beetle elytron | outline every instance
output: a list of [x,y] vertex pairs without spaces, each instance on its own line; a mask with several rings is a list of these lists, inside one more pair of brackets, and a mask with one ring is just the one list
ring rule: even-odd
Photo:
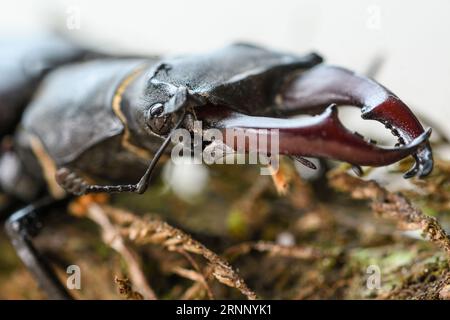
[[[64,198],[68,194],[78,195],[96,192],[145,192],[154,168],[170,142],[171,133],[178,127],[192,131],[193,120],[202,120],[205,127],[221,129],[279,129],[280,153],[296,157],[302,162],[308,164],[301,156],[326,157],[348,162],[353,165],[385,166],[412,154],[416,164],[404,175],[424,177],[431,172],[433,165],[432,153],[428,140],[431,130],[425,131],[410,109],[394,94],[376,82],[342,68],[324,65],[320,56],[314,53],[301,56],[274,51],[248,44],[234,44],[208,53],[175,57],[127,58],[111,57],[82,50],[60,39],[47,39],[30,42],[0,44],[0,134],[3,139],[0,166],[0,187],[5,193],[33,204],[12,215],[5,226],[19,255],[51,298],[65,298],[70,297],[32,244],[34,217],[44,211],[54,200],[38,200]],[[362,108],[362,118],[380,121],[398,137],[398,144],[392,148],[383,148],[346,129],[338,120],[336,105],[350,105]],[[302,112],[317,116],[306,120],[289,118]],[[7,136],[13,136],[13,143],[5,143]]]

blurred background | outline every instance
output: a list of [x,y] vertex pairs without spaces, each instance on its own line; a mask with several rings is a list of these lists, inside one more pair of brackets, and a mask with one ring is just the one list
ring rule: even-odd
[[[250,287],[264,298],[312,299],[387,298],[450,298],[450,273],[444,252],[420,239],[420,234],[399,232],[393,223],[374,217],[367,204],[331,191],[325,177],[316,172],[316,178],[306,182],[299,178],[297,171],[308,181],[307,168],[288,162],[284,163],[285,191],[279,192],[268,177],[258,176],[259,170],[257,166],[217,166],[210,170],[202,165],[191,166],[189,170],[169,163],[165,166],[162,180],[143,196],[125,195],[111,198],[112,204],[141,214],[150,212],[187,232],[216,252],[229,255]],[[325,57],[327,63],[341,66],[372,76],[395,93],[413,109],[426,126],[437,128],[450,138],[448,108],[450,97],[450,1],[324,0],[223,0],[168,0],[162,1],[140,0],[78,0],[2,0],[0,8],[0,37],[36,34],[54,30],[85,46],[108,52],[136,54],[180,54],[208,50],[236,41],[246,41],[299,54],[316,51]],[[39,243],[47,255],[58,261],[59,273],[63,277],[66,260],[90,271],[83,274],[83,288],[76,296],[83,298],[119,298],[113,279],[125,269],[123,262],[99,236],[99,228],[88,221],[61,214],[59,219],[46,226]],[[408,189],[398,171],[382,168],[367,173],[393,191],[407,189],[409,196],[425,214],[437,217],[450,231],[450,162],[438,161],[433,175],[426,181],[408,181]],[[143,270],[160,299],[208,297],[206,289],[180,274],[180,268],[190,268],[189,264],[173,252],[148,246],[136,249],[143,261]],[[6,236],[0,232],[0,299],[44,298],[6,240]],[[339,115],[346,125],[363,133],[393,139],[380,123],[360,120],[360,110],[343,109]],[[366,286],[367,266],[378,265],[383,273],[382,290],[374,290]],[[243,298],[239,294],[215,281],[212,292],[219,298]],[[406,161],[400,167],[400,172],[411,164]],[[288,252],[277,245],[294,248]],[[448,143],[440,143],[439,147],[450,148]],[[439,161],[450,155],[439,154]]]
[[443,127],[445,132],[450,136],[450,126],[446,126],[448,102],[450,98],[450,2],[445,0],[419,1],[357,0],[334,1],[320,0],[282,0],[272,1],[250,0],[245,1],[235,0],[219,1],[197,0],[187,1],[179,0],[157,1],[141,0],[117,1],[99,0],[95,1],[81,0],[3,0],[1,8],[0,35],[36,32],[53,29],[65,32],[71,37],[85,44],[108,51],[151,54],[160,53],[174,54],[204,50],[221,46],[232,41],[249,41],[280,49],[301,53],[315,50],[322,54],[329,63],[344,66],[360,72],[366,72],[375,59],[383,58],[383,65],[375,77],[412,106],[415,111]]

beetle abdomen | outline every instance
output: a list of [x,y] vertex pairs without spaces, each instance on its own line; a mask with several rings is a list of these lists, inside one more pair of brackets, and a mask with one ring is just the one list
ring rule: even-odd
[[26,38],[2,39],[0,42],[0,137],[10,132],[15,128],[26,105],[42,77],[49,71],[63,64],[82,59],[88,52],[80,48],[63,39],[53,36],[46,36],[44,35],[31,38]]
[[74,160],[85,151],[97,143],[121,133],[123,129],[123,124],[114,113],[111,106],[115,90],[122,79],[135,68],[142,64],[142,60],[98,60],[62,67],[48,76],[42,84],[35,99],[25,111],[22,123],[23,129],[41,140],[48,153],[58,166],[66,164]]

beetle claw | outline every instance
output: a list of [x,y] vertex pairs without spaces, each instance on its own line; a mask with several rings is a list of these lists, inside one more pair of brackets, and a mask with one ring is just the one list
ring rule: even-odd
[[363,175],[363,171],[361,167],[362,166],[356,165],[352,165],[352,169],[355,174],[359,177],[361,177]]
[[403,175],[403,176],[405,179],[409,179],[415,176],[419,170],[419,166],[418,166],[417,162]]
[[423,154],[422,155],[421,157],[414,155],[415,162],[411,168],[402,176],[406,179],[407,179],[411,178],[415,176],[421,178],[425,177],[430,174],[433,168],[433,161],[431,153],[429,153],[427,149],[418,152]]
[[[362,108],[362,119],[375,120],[384,124],[398,140],[396,147],[401,148],[405,145],[410,144],[424,133],[424,129],[412,112],[397,96],[375,81],[341,68],[323,65],[319,65],[291,79],[289,83],[282,88],[280,103],[278,111],[285,115],[295,114],[300,112],[317,113],[322,112],[331,102],[340,105],[350,105]],[[408,178],[414,176],[423,177],[429,174],[433,168],[433,160],[431,148],[429,143],[424,143],[412,154],[417,162],[404,176]]]
[[295,156],[291,156],[292,158],[305,166],[316,171],[317,167],[314,163],[303,157],[294,155]]

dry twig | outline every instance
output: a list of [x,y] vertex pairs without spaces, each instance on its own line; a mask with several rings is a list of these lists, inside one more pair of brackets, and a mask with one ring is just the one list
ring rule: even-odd
[[190,279],[196,282],[197,282],[201,283],[209,298],[210,299],[214,299],[214,296],[210,287],[208,284],[206,276],[205,276],[196,262],[188,252],[183,251],[179,251],[179,253],[183,255],[190,263],[194,268],[195,270],[196,271],[188,270],[197,274],[197,276],[192,278],[186,276],[181,273],[175,271],[175,273],[177,273],[180,275]]
[[143,218],[136,216],[129,212],[108,206],[103,206],[104,210],[113,221],[118,224],[122,236],[137,244],[158,244],[170,251],[180,252],[183,251],[203,256],[208,262],[208,266],[212,269],[212,274],[217,280],[226,285],[237,289],[249,299],[256,299],[256,294],[247,286],[245,282],[230,265],[226,261],[197,241],[193,239],[184,232],[169,225],[165,222],[153,217],[147,217]]
[[128,279],[119,279],[117,276],[115,279],[116,284],[118,285],[119,293],[127,299],[132,300],[143,300],[144,297],[139,293],[135,291],[132,290],[132,286],[130,280]]
[[142,295],[147,299],[153,300],[157,299],[153,289],[148,284],[141,267],[141,263],[136,253],[126,245],[123,238],[120,233],[119,229],[112,224],[105,212],[102,206],[101,206],[93,202],[87,206],[87,217],[94,221],[101,227],[103,240],[107,244],[121,255],[127,264],[130,277],[133,284]]
[[410,191],[407,194],[411,193],[411,196],[416,198],[425,200],[426,205],[431,208],[438,211],[450,211],[450,162],[448,161],[436,158],[435,161],[435,165],[432,174],[426,179],[419,179],[415,178],[410,181],[420,188],[420,192]]
[[224,255],[227,256],[231,256],[235,257],[241,255],[249,253],[252,249],[261,252],[265,252],[272,256],[277,256],[286,257],[305,260],[313,260],[322,257],[322,253],[315,249],[310,247],[290,246],[286,246],[277,244],[272,242],[264,241],[260,241],[256,242],[247,242],[236,245],[227,249]]
[[434,243],[446,252],[450,259],[450,240],[445,231],[434,217],[425,215],[422,211],[414,207],[406,197],[400,193],[391,193],[374,181],[366,181],[352,176],[338,169],[329,172],[328,176],[330,185],[336,189],[350,194],[352,198],[371,200],[371,207],[373,211],[381,216],[393,219],[397,221],[400,227],[406,230],[422,230],[424,236]]

